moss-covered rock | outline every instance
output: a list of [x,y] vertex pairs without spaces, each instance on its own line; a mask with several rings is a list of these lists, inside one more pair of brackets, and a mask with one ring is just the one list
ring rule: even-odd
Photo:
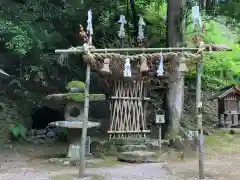
[[154,152],[142,151],[133,151],[131,152],[122,152],[118,154],[118,160],[123,162],[134,163],[155,163],[160,162],[159,157]]
[[120,152],[126,152],[139,151],[143,151],[147,150],[147,146],[145,145],[124,145],[118,148],[119,153]]
[[124,139],[112,139],[110,140],[113,144],[122,146],[125,145],[138,145],[142,144],[146,142],[146,138],[136,138],[138,139],[134,138],[126,138]]
[[85,84],[83,82],[79,81],[71,81],[67,84],[66,89],[70,91],[72,88],[78,88],[82,93],[85,89]]

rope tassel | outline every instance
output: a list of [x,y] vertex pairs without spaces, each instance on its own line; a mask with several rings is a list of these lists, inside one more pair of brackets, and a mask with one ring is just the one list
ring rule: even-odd
[[163,76],[164,71],[163,66],[163,62],[164,58],[162,53],[161,53],[159,58],[160,60],[159,65],[157,71],[157,76]]
[[124,66],[124,77],[131,77],[131,68],[130,59],[128,58],[126,58]]
[[147,58],[143,56],[142,56],[140,60],[141,60],[140,72],[145,72],[149,71],[149,68],[147,64]]
[[101,70],[101,71],[106,73],[110,73],[110,67],[109,69],[110,59],[109,58],[105,58],[104,61],[103,66]]

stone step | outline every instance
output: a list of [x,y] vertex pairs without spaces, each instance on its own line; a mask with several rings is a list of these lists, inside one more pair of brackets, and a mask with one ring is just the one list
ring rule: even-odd
[[118,154],[118,161],[132,163],[156,163],[160,162],[160,160],[156,153],[147,151],[134,151],[130,152],[122,152]]
[[162,146],[167,145],[170,143],[166,140],[162,140],[160,145],[159,140],[155,139],[148,139],[144,138],[140,139],[136,138],[130,139],[131,138],[127,138],[125,139],[113,139],[108,143],[110,143],[117,147],[121,151],[119,152],[128,151],[133,151],[144,150],[148,149],[149,150],[160,149],[161,147]]
[[124,146],[120,146],[118,149],[118,152],[123,152],[138,151],[142,151],[147,150],[147,146],[145,145],[122,145]]
[[145,138],[123,138],[121,139],[111,139],[110,142],[118,146],[129,145],[139,145],[143,144],[148,140]]

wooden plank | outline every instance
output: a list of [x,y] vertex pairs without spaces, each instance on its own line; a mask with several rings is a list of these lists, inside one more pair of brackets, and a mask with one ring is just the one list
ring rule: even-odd
[[240,112],[234,111],[228,111],[230,112],[225,112],[223,113],[227,115],[240,114]]
[[114,134],[114,133],[119,134],[123,133],[121,134],[129,133],[133,133],[131,134],[136,133],[150,133],[150,130],[141,130],[143,131],[139,130],[140,131],[108,131],[109,134]]
[[110,99],[116,99],[129,100],[140,100],[149,101],[152,99],[147,97],[140,98],[142,97],[129,97],[115,96],[111,96]]
[[[129,52],[127,53],[135,52],[133,53],[140,52],[138,53],[145,52],[143,53],[150,52],[182,52],[187,51],[196,53],[199,49],[197,48],[190,48],[180,47],[182,48],[175,47],[171,48],[171,47],[169,48],[115,48],[93,49],[94,48],[90,49],[91,54],[92,53],[122,53]],[[59,49],[55,50],[55,53],[83,53],[85,52],[84,47],[85,46],[81,46],[76,48],[63,49]]]
[[[134,53],[139,52],[139,53],[156,52],[191,52],[195,53],[200,49],[198,48],[194,48],[178,47],[160,48],[113,48],[95,49],[90,47],[90,52],[93,53],[114,53],[112,52],[119,53],[126,53],[126,52],[130,53]],[[84,47],[85,43],[84,45],[79,47],[66,49],[59,49],[55,50],[55,53],[84,53],[85,51]],[[233,50],[228,48],[225,48],[221,49],[216,49],[216,51],[231,51]],[[209,51],[210,50],[204,49],[205,51]],[[213,46],[219,46],[217,45],[210,45]]]
[[226,98],[225,99],[225,100],[230,101],[236,101],[238,99],[235,97],[228,97]]

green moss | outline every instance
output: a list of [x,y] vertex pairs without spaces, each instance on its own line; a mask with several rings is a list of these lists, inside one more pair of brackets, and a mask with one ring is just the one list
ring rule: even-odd
[[81,90],[85,90],[85,84],[83,82],[79,81],[71,81],[67,84],[66,89],[69,90],[73,87],[77,87],[81,89]]
[[[84,102],[85,97],[84,93],[70,93],[66,94],[66,99],[71,100],[78,102]],[[105,100],[105,95],[103,94],[90,94],[89,97],[89,101],[101,101]]]

